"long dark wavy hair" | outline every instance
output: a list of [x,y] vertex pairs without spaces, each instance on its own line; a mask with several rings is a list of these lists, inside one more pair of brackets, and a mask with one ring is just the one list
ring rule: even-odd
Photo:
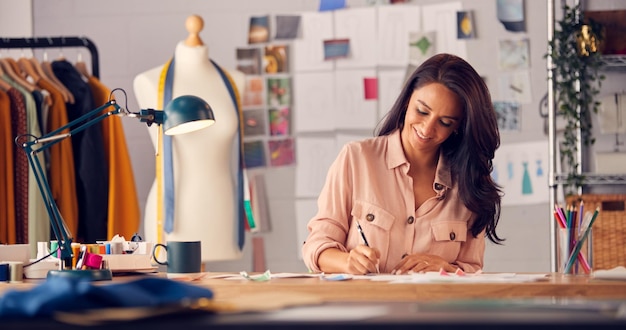
[[417,68],[406,82],[396,101],[376,130],[375,135],[380,136],[387,135],[398,129],[402,130],[409,101],[413,91],[431,83],[440,83],[457,95],[462,105],[463,118],[456,134],[452,134],[441,146],[442,153],[450,167],[453,179],[458,182],[459,194],[466,207],[478,216],[470,229],[475,238],[484,230],[490,241],[500,245],[503,240],[496,233],[496,227],[500,216],[502,189],[492,179],[491,174],[493,167],[492,161],[496,150],[500,144],[500,139],[496,116],[489,91],[485,83],[471,65],[461,58],[450,54],[437,54],[424,62]]

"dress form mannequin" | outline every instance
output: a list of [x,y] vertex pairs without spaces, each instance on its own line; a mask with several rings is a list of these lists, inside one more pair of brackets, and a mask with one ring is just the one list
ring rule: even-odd
[[[212,107],[216,120],[215,124],[205,129],[172,137],[172,149],[175,199],[174,230],[170,233],[162,233],[163,242],[200,240],[202,247],[202,261],[230,260],[241,258],[241,252],[238,245],[238,221],[236,190],[237,149],[235,150],[239,124],[239,117],[227,88],[217,69],[210,61],[207,48],[198,35],[203,26],[202,18],[194,15],[189,17],[185,23],[190,36],[184,41],[179,42],[175,50],[175,67],[173,81],[172,98],[184,95],[194,95],[202,98]],[[134,90],[140,107],[158,109],[159,81],[163,65],[139,74],[134,81]],[[157,222],[157,184],[155,179],[147,200],[144,221],[144,233],[147,241],[157,242],[159,236]],[[243,91],[245,77],[240,71],[227,71],[238,90]],[[158,127],[154,125],[148,128],[154,147],[158,147]]]

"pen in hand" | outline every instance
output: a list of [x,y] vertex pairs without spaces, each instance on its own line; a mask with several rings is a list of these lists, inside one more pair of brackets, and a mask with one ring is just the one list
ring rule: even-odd
[[361,227],[359,223],[357,221],[357,227],[361,237],[365,246],[369,247],[369,244]]
[[[370,246],[362,229],[358,221],[357,222],[357,228],[359,232],[365,246],[370,247]],[[376,265],[376,269],[377,273],[380,273],[378,263]]]

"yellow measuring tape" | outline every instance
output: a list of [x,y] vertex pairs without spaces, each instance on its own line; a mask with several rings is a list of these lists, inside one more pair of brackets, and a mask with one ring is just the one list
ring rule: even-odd
[[[162,166],[163,144],[163,129],[162,125],[158,125],[158,145],[156,157],[157,193],[157,243],[163,244],[163,221],[164,217],[163,198],[163,170]],[[171,58],[164,66],[160,75],[158,88],[157,109],[163,109],[163,98],[165,86],[165,82],[168,69],[171,63]]]

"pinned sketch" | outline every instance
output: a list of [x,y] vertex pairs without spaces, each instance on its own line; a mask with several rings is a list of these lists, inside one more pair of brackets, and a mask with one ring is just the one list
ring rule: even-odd
[[298,198],[317,198],[325,182],[327,173],[330,166],[337,156],[335,141],[334,137],[298,137],[296,141],[296,161],[298,165],[296,168],[295,195]]
[[377,119],[377,103],[375,99],[366,99],[364,95],[364,83],[362,79],[376,76],[376,72],[373,70],[337,70],[335,73],[335,114],[332,116],[335,121],[336,128],[345,129],[370,129],[376,125]]
[[409,62],[411,65],[418,66],[427,59],[431,57],[436,54],[436,31],[427,31],[425,32],[409,32]]
[[376,21],[376,7],[367,7],[355,8],[348,10],[334,11],[334,23],[335,39],[350,39],[350,61],[335,61],[336,68],[372,68],[376,66],[377,60],[377,45],[371,38],[376,35],[376,24],[372,24]]
[[324,12],[304,12],[301,16],[301,28],[302,38],[294,39],[291,44],[291,47],[293,55],[291,64],[295,72],[330,70],[334,68],[334,62],[330,61],[325,61],[323,42],[334,38],[333,15],[332,11]]
[[530,74],[528,70],[522,70],[522,71],[500,74],[498,79],[499,93],[500,99],[524,104],[528,104],[532,102],[531,84],[530,79]]
[[421,30],[421,7],[413,5],[398,5],[394,6],[378,6],[377,21],[377,35],[376,39],[378,56],[378,65],[387,66],[405,66],[408,61],[410,42],[410,33],[415,33]]
[[422,31],[438,31],[436,41],[436,51],[439,53],[451,53],[465,59],[467,58],[466,41],[457,39],[457,12],[463,10],[461,1],[455,2],[447,2],[425,5],[422,6]]
[[520,122],[520,117],[519,104],[515,102],[499,101],[494,101],[493,104],[496,114],[498,125],[499,131],[521,131]]
[[524,8],[524,0],[497,0],[497,18],[503,25],[507,31],[516,32],[524,32],[526,23],[525,21]]
[[499,43],[498,53],[499,63],[499,69],[504,71],[523,70],[528,70],[530,67],[529,59],[530,61],[529,43],[529,39],[523,39],[519,40],[501,40]]
[[495,157],[493,163],[494,170],[492,174],[494,181],[503,187],[504,193],[502,201],[502,206],[523,205],[545,203],[549,200],[548,176],[545,174],[549,156],[548,153],[548,145],[546,141],[536,141],[538,142],[515,143],[503,145],[496,151]]
[[405,71],[402,69],[394,69],[392,70],[378,70],[378,77],[379,86],[378,95],[378,121],[380,121],[389,111],[395,102],[404,84],[405,78]]
[[329,132],[335,130],[335,106],[334,97],[335,91],[334,76],[332,72],[326,72],[321,72],[299,73],[294,75],[294,106],[297,110],[297,115],[293,117],[294,123],[294,129],[296,133],[309,132]]

